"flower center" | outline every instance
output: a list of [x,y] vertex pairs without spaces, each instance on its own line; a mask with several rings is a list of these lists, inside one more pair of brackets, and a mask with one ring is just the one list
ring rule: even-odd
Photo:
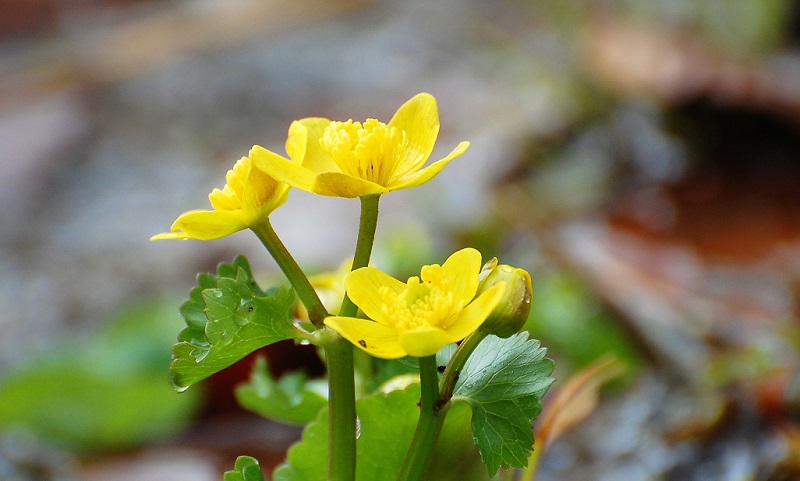
[[387,125],[375,119],[367,119],[363,124],[349,120],[345,122],[333,121],[325,130],[320,141],[321,148],[330,154],[343,173],[373,182],[382,186],[386,186],[397,177],[396,173],[399,162],[404,156],[408,143],[406,132]]
[[383,309],[388,318],[395,322],[395,329],[400,332],[411,330],[420,327],[433,327],[441,329],[447,329],[454,313],[458,312],[463,306],[461,302],[456,303],[451,290],[442,275],[442,268],[438,265],[423,266],[421,274],[422,280],[418,277],[412,277],[408,280],[406,289],[399,293],[392,292],[385,286],[381,287],[379,292],[383,300]]
[[209,195],[209,199],[212,205],[215,210],[234,210],[242,208],[242,203],[244,188],[250,164],[250,158],[243,157],[236,162],[232,169],[227,172],[226,177],[226,185],[221,189],[215,188]]

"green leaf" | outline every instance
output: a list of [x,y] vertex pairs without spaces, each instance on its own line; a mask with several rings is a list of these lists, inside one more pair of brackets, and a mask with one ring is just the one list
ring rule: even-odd
[[238,386],[235,393],[238,401],[241,406],[260,415],[273,420],[290,424],[302,425],[312,421],[323,407],[327,405],[327,387],[324,381],[307,381],[305,372],[300,371],[285,374],[277,381],[273,379],[268,369],[266,361],[263,357],[258,357],[249,382]]
[[220,264],[217,275],[204,274],[198,275],[198,286],[192,290],[189,300],[179,309],[188,326],[178,335],[178,343],[173,346],[173,360],[170,366],[170,381],[175,389],[182,391],[191,385],[233,364],[255,350],[278,341],[295,337],[295,332],[292,327],[290,313],[295,297],[290,289],[282,288],[273,293],[266,293],[259,288],[253,279],[248,263],[244,257],[238,256],[233,264]]
[[[383,481],[395,479],[400,470],[413,436],[419,414],[419,384],[413,384],[402,390],[367,397],[357,400],[357,410],[360,423],[360,435],[357,441],[357,464],[356,481]],[[464,404],[452,406],[449,410],[437,446],[427,479],[442,481],[487,481],[491,479],[481,467],[481,460],[470,435],[470,409]],[[289,449],[286,462],[278,467],[273,474],[273,481],[326,481],[328,426],[328,409],[323,409],[315,421],[309,424],[303,432],[302,440]]]
[[529,340],[526,331],[506,339],[489,336],[477,347],[465,364],[455,388],[454,401],[466,401],[472,409],[472,426],[473,436],[491,476],[497,473],[500,467],[525,467],[532,451],[534,439],[531,422],[542,410],[541,398],[554,380],[549,377],[554,367],[553,361],[544,357],[546,352],[536,340]]
[[258,462],[255,458],[247,456],[239,456],[236,460],[234,470],[225,472],[223,477],[223,481],[264,481],[264,477]]

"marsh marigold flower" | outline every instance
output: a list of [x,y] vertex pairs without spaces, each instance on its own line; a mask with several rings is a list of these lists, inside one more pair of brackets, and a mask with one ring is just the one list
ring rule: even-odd
[[299,189],[322,195],[352,198],[385,193],[395,190],[414,187],[429,181],[451,160],[463,154],[469,146],[469,142],[461,142],[448,156],[423,168],[433,149],[440,127],[436,99],[429,94],[420,93],[401,106],[387,125],[373,118],[360,123],[349,120],[345,122],[333,121],[323,118],[307,118],[296,121],[290,126],[286,150],[295,162],[276,156],[256,160],[259,167],[270,175]]
[[445,345],[460,341],[479,327],[502,299],[505,287],[504,283],[498,283],[476,297],[481,267],[481,255],[476,249],[466,248],[451,255],[443,265],[427,265],[422,268],[420,277],[412,277],[404,283],[372,267],[359,268],[350,273],[345,281],[348,296],[371,320],[335,316],[326,318],[325,323],[358,347],[376,357],[391,359],[408,355],[421,357],[433,355]]
[[253,159],[264,159],[279,156],[259,146],[254,146],[250,151],[248,157],[242,157],[226,175],[226,185],[221,189],[215,188],[208,196],[214,210],[193,210],[181,214],[171,226],[171,232],[155,235],[150,240],[175,239],[189,239],[208,240],[220,238],[261,223],[268,217],[270,213],[285,202],[288,194],[289,186],[275,179],[256,167]]

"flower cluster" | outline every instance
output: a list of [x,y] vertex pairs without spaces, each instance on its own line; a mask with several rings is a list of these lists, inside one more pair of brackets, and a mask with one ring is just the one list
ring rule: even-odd
[[[269,215],[285,202],[291,187],[321,195],[351,198],[378,195],[423,184],[438,174],[444,166],[467,150],[470,142],[462,142],[445,157],[425,167],[438,135],[439,121],[436,99],[422,92],[403,104],[387,124],[372,118],[362,122],[350,120],[343,122],[320,118],[306,118],[291,123],[286,144],[287,158],[255,145],[246,157],[242,157],[226,175],[226,185],[221,189],[214,189],[208,197],[214,210],[193,210],[181,214],[172,225],[170,232],[154,235],[151,240],[174,239],[215,239],[268,222]],[[419,277],[411,277],[405,284],[372,267],[343,271],[323,283],[344,285],[347,294],[369,319],[329,316],[323,322],[358,347],[376,357],[392,359],[408,355],[420,357],[433,355],[446,344],[460,341],[478,328],[503,301],[505,281],[481,288],[481,254],[473,248],[455,252],[443,265],[424,265]],[[328,294],[325,309],[336,314],[342,295]],[[305,318],[305,310],[298,313]]]

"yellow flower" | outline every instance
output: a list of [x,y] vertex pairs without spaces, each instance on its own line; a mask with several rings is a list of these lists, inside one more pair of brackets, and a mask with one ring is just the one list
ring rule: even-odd
[[257,168],[255,164],[265,159],[279,156],[259,146],[254,146],[250,151],[248,157],[242,157],[226,175],[226,184],[221,190],[215,188],[208,196],[214,210],[193,210],[181,214],[171,226],[171,232],[155,235],[149,240],[176,239],[189,239],[208,240],[220,238],[253,226],[266,220],[270,213],[285,202],[290,186],[276,180]]
[[405,284],[372,267],[361,268],[350,273],[345,282],[348,296],[371,320],[336,316],[326,318],[325,323],[358,347],[376,357],[391,359],[408,355],[422,357],[433,355],[445,345],[460,341],[479,327],[502,299],[505,287],[504,283],[498,283],[476,297],[481,267],[481,255],[476,249],[466,248],[451,255],[443,265],[427,265],[422,268],[420,277],[411,277]]
[[436,99],[429,94],[420,93],[401,106],[388,124],[369,118],[363,123],[350,120],[342,122],[319,118],[308,118],[293,122],[290,128],[286,148],[288,153],[295,162],[276,156],[256,160],[259,167],[272,176],[297,188],[321,195],[352,198],[385,193],[395,190],[414,187],[429,181],[451,160],[463,154],[469,146],[469,142],[461,142],[448,156],[423,168],[433,149],[440,127]]

